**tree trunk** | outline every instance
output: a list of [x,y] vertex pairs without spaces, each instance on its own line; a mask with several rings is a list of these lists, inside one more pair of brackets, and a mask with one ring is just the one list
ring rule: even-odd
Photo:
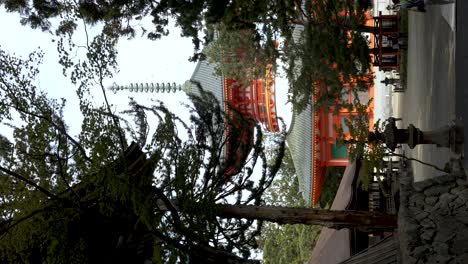
[[337,211],[320,209],[304,208],[293,208],[265,206],[237,205],[223,205],[217,204],[218,211],[217,216],[225,218],[241,218],[253,220],[261,220],[268,221],[280,224],[296,224],[319,225],[334,229],[351,228],[357,228],[364,231],[391,230],[397,228],[397,215],[385,214],[376,212],[358,211]]
[[[348,210],[333,210],[306,208],[296,208],[268,206],[240,205],[220,204],[215,204],[217,216],[223,218],[231,218],[268,221],[280,224],[295,224],[318,225],[334,229],[351,228],[357,228],[362,231],[367,232],[393,230],[397,228],[397,215],[375,212]],[[167,210],[164,203],[161,201],[157,203],[160,210]],[[173,207],[179,210],[177,201],[170,201]]]

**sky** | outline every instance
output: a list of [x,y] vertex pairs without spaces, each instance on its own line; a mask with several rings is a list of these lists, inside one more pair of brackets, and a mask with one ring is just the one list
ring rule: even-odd
[[[160,40],[152,41],[138,36],[131,40],[123,39],[119,40],[117,57],[120,71],[112,80],[107,80],[106,86],[110,86],[114,82],[120,85],[126,85],[132,83],[168,82],[182,84],[190,78],[195,68],[196,64],[187,60],[193,53],[193,46],[191,39],[180,37],[180,30],[172,25],[169,28],[170,34]],[[5,50],[25,57],[31,52],[39,48],[45,53],[44,62],[40,67],[40,72],[36,85],[42,90],[47,92],[50,97],[57,98],[63,97],[67,99],[67,105],[64,112],[65,118],[69,125],[72,135],[78,135],[81,123],[81,115],[76,110],[78,102],[75,92],[76,88],[67,78],[62,75],[62,67],[58,62],[58,54],[56,50],[56,44],[51,41],[52,35],[19,24],[19,15],[15,13],[11,14],[0,8],[0,24],[5,26],[0,27],[0,46]],[[124,110],[128,105],[128,97],[132,97],[140,103],[150,104],[149,98],[154,98],[164,101],[171,111],[182,117],[189,115],[180,102],[188,102],[188,98],[183,92],[155,94],[122,92],[116,94],[108,92],[109,102],[115,106],[113,110]],[[284,78],[276,78],[277,99],[277,112],[285,119],[288,127],[291,119],[291,105],[286,105],[288,84]],[[83,26],[79,26],[74,41],[79,45],[85,44],[86,38]],[[97,87],[93,94],[98,105],[102,101],[102,91]],[[100,27],[87,28],[90,38],[99,32]],[[77,53],[78,57],[84,55],[83,49]]]

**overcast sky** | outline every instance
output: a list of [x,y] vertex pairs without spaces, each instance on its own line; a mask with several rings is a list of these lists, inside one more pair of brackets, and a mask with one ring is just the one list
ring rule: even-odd
[[[182,84],[191,77],[196,64],[188,61],[189,56],[193,54],[193,46],[190,39],[181,37],[178,28],[170,27],[170,35],[158,41],[151,41],[145,38],[137,37],[131,40],[121,39],[118,45],[118,60],[120,71],[112,80],[107,80],[107,86],[114,82],[120,85],[125,85],[130,83],[163,82],[174,82]],[[62,75],[62,67],[58,63],[58,54],[56,50],[56,43],[51,42],[52,36],[39,30],[33,30],[28,27],[21,26],[19,22],[19,15],[15,13],[11,14],[0,8],[0,36],[0,46],[5,50],[18,55],[25,56],[39,48],[45,53],[44,62],[40,69],[40,73],[37,82],[40,89],[46,91],[51,97],[58,98],[65,97],[67,101],[67,106],[65,110],[65,117],[71,129],[71,134],[75,135],[79,132],[81,116],[76,110],[78,103],[75,93],[76,89],[67,78]],[[187,97],[183,92],[150,96],[144,93],[137,93],[121,92],[117,94],[109,93],[110,104],[117,105],[121,111],[127,106],[128,97],[131,96],[141,103],[149,102],[150,97],[162,100],[178,115],[188,116],[179,102],[187,102]],[[278,111],[289,125],[291,114],[290,106],[285,106],[287,95],[287,81],[278,77],[276,81]],[[85,45],[85,33],[82,26],[77,29],[75,43]],[[98,88],[93,94],[98,104],[102,95]],[[91,36],[98,33],[101,28],[88,28],[88,32]],[[78,56],[85,54],[81,52]]]

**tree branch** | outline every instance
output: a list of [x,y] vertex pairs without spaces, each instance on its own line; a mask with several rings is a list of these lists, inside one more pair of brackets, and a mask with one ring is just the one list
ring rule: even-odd
[[404,155],[400,154],[399,154],[392,152],[390,155],[403,158],[408,161],[415,161],[427,166],[431,167],[437,170],[442,172],[447,173],[445,170],[435,165],[428,163],[422,161],[414,158],[409,158]]
[[55,153],[56,159],[57,157],[57,162],[59,166],[60,173],[59,173],[62,179],[66,185],[67,187],[67,189],[71,190],[72,194],[76,197],[78,202],[80,201],[80,197],[77,194],[73,189],[65,177],[65,172],[62,164],[62,160],[59,154],[60,152],[61,140],[59,136],[58,141],[57,153]]
[[180,243],[172,238],[156,230],[151,230],[152,234],[159,238],[168,244],[187,254],[191,259],[194,263],[203,259],[203,263],[214,263],[243,264],[257,264],[261,263],[257,260],[250,260],[242,258],[234,254],[212,247],[193,244],[190,240],[190,245],[184,245]]
[[43,115],[42,115],[27,111],[27,110],[19,108],[13,105],[8,105],[16,110],[25,114],[30,115],[34,117],[42,119],[46,121],[52,125],[52,126],[58,130],[64,135],[72,142],[74,146],[78,148],[86,161],[91,162],[91,160],[86,154],[86,152],[79,142],[78,142],[66,132],[64,128],[58,125],[49,118]]
[[46,189],[38,185],[32,181],[21,175],[17,173],[0,166],[0,171],[2,171],[7,174],[21,181],[22,181],[35,188],[39,191],[43,193],[48,197],[55,200],[59,199],[57,196]]
[[122,131],[122,129],[118,120],[112,113],[109,102],[108,101],[106,93],[105,88],[102,82],[103,80],[102,71],[100,67],[99,68],[99,84],[101,88],[104,98],[107,109],[108,110],[112,120],[113,120],[115,126],[116,126],[118,134],[121,147],[122,156],[125,150],[125,146],[124,137]]
[[177,205],[174,205],[167,197],[162,190],[156,187],[155,188],[155,192],[159,199],[163,201],[164,205],[167,208],[161,208],[161,206],[159,204],[158,207],[162,210],[169,210],[173,216],[175,227],[180,230],[182,229],[182,226],[179,215]]
[[51,210],[55,209],[59,209],[58,208],[52,207],[45,207],[33,211],[25,216],[20,218],[14,222],[13,223],[11,219],[0,223],[0,241],[2,236],[6,234],[9,230],[23,222],[31,218],[40,213]]

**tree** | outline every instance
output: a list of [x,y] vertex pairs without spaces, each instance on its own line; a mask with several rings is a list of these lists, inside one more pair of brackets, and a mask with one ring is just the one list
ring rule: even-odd
[[[238,220],[224,221],[215,219],[215,203],[225,203],[230,196],[239,204],[259,204],[261,195],[274,177],[277,165],[265,166],[259,185],[251,181],[252,167],[262,156],[261,133],[250,149],[243,146],[251,142],[230,143],[230,152],[241,151],[252,154],[245,164],[234,164],[242,168],[237,174],[227,177],[225,173],[233,161],[223,156],[226,143],[236,136],[235,129],[241,129],[246,122],[241,116],[231,113],[232,119],[226,120],[219,105],[212,96],[205,95],[201,98],[193,98],[194,106],[190,107],[192,128],[168,111],[162,103],[151,106],[143,106],[134,101],[130,101],[130,108],[120,116],[113,114],[108,103],[98,107],[92,104],[89,95],[95,83],[102,89],[103,78],[111,76],[116,42],[101,34],[89,45],[87,59],[68,68],[71,80],[77,85],[83,119],[82,130],[76,139],[69,134],[62,112],[64,103],[49,99],[33,85],[42,56],[41,52],[35,53],[25,60],[14,57],[1,50],[2,76],[0,81],[2,121],[13,122],[13,155],[5,156],[0,167],[2,219],[0,223],[2,260],[6,262],[86,262],[105,261],[104,256],[116,262],[151,259],[156,262],[166,259],[192,260],[212,255],[214,263],[221,256],[235,262],[243,259],[229,252],[247,256],[258,231],[251,228],[253,220]],[[147,115],[151,115],[160,122],[152,135],[148,137]],[[133,125],[126,121],[125,115],[136,118]],[[158,209],[161,200],[168,210]],[[178,202],[177,210],[172,203],[173,199]],[[232,133],[225,135],[227,126]],[[138,145],[144,146],[144,154]],[[17,114],[21,120],[13,119]],[[188,139],[182,140],[184,134]]]
[[248,83],[253,80],[264,79],[268,69],[275,73],[275,60],[279,55],[276,49],[277,45],[277,41],[271,38],[274,36],[268,36],[268,39],[259,39],[252,29],[231,29],[227,26],[223,24],[211,25],[210,29],[216,36],[212,42],[205,48],[204,53],[208,61],[216,65],[216,73],[227,79],[232,79],[242,83]]
[[328,167],[326,170],[324,183],[321,191],[319,199],[318,204],[320,208],[329,209],[332,205],[342,179],[345,169],[344,167]]
[[[368,228],[395,228],[395,216],[357,212],[339,212],[262,206],[262,195],[271,183],[279,167],[284,147],[284,138],[280,141],[278,154],[273,163],[262,162],[262,174],[257,183],[252,180],[253,168],[259,159],[266,158],[259,127],[253,143],[240,140],[235,130],[252,124],[233,110],[227,118],[214,98],[207,94],[193,98],[193,106],[188,106],[191,112],[190,125],[173,114],[161,103],[145,106],[131,100],[129,109],[120,114],[112,112],[103,83],[106,78],[111,78],[117,68],[115,47],[118,37],[100,34],[86,46],[86,59],[68,56],[64,41],[59,44],[60,59],[65,73],[78,88],[79,108],[83,116],[82,129],[77,136],[70,135],[63,113],[64,101],[50,99],[34,85],[42,58],[42,52],[34,52],[26,59],[17,58],[0,49],[0,122],[13,128],[12,145],[0,162],[0,262],[77,263],[96,262],[128,263],[149,260],[153,262],[179,262],[238,263],[247,261],[251,249],[255,247],[261,224],[253,225],[256,220],[283,223],[321,224],[337,228],[353,225]],[[240,164],[224,156],[226,144],[230,144],[230,152],[249,157]],[[97,106],[93,103],[92,92],[96,87],[104,96],[104,104]],[[148,118],[158,120],[156,128],[150,131]],[[235,174],[226,175],[227,170],[234,165],[239,167]],[[133,123],[124,117],[134,117]]]
[[[195,50],[191,60],[204,59],[206,54],[200,51],[201,45],[208,46],[215,38],[215,29],[219,27],[231,37],[249,35],[239,43],[247,51],[245,47],[254,47],[245,53],[254,55],[222,66],[223,72],[228,74],[240,69],[243,76],[247,72],[255,76],[265,69],[265,65],[272,63],[273,75],[276,67],[276,59],[281,58],[287,65],[288,77],[290,81],[290,101],[294,102],[298,111],[303,110],[311,101],[312,94],[318,95],[318,106],[328,108],[336,104],[335,100],[342,91],[342,84],[357,80],[357,89],[366,89],[369,79],[366,75],[370,61],[367,41],[361,32],[373,32],[373,28],[364,26],[366,1],[345,0],[317,1],[305,1],[305,9],[300,1],[293,0],[271,1],[266,0],[252,1],[239,0],[233,1],[209,1],[205,0],[187,1],[177,1],[163,0],[156,3],[149,1],[45,1],[30,1],[4,0],[0,2],[8,11],[21,13],[21,23],[47,31],[51,31],[52,19],[59,18],[59,25],[53,34],[70,39],[81,20],[85,27],[99,23],[104,24],[103,33],[112,36],[134,37],[140,26],[142,34],[153,40],[158,39],[169,33],[167,27],[170,19],[174,19],[176,23],[182,30],[183,36],[192,38]],[[295,23],[305,25],[304,41],[296,44],[292,43],[292,27]],[[277,51],[273,41],[282,37],[286,41],[281,53]],[[153,28],[149,30],[142,27],[140,21],[145,18],[151,18]],[[231,44],[221,41],[228,51]],[[246,65],[246,61],[254,63],[257,67]],[[205,31],[204,37],[200,36],[201,31]],[[217,59],[218,63],[227,61]],[[303,62],[298,66],[298,59]]]
[[354,6],[354,1],[320,1],[306,1],[304,10],[301,19],[296,23],[304,27],[300,41],[288,40],[283,49],[285,53],[286,72],[290,81],[289,100],[294,102],[296,110],[300,112],[305,109],[307,105],[311,103],[313,96],[316,101],[314,107],[317,111],[321,108],[328,109],[332,108],[339,109],[339,101],[344,85],[355,91],[366,91],[374,78],[368,74],[370,62],[370,53],[367,39],[362,33],[366,17],[364,10],[358,6]]
[[[348,148],[349,160],[361,160],[362,164],[358,177],[357,184],[367,191],[373,179],[376,178],[382,191],[386,196],[386,191],[381,180],[381,169],[385,162],[392,160],[393,156],[417,162],[445,173],[450,173],[452,169],[450,163],[447,163],[443,169],[435,165],[427,163],[417,159],[407,157],[401,154],[395,153],[395,148],[400,144],[404,144],[408,134],[407,130],[400,131],[396,131],[395,119],[391,117],[385,121],[377,120],[373,125],[373,129],[369,130],[370,126],[368,112],[370,101],[365,104],[363,104],[358,100],[349,106],[355,111],[355,115],[349,115],[345,122],[349,131],[349,135],[343,134],[343,129],[339,127],[334,127],[340,139],[338,144],[346,144]],[[390,140],[385,143],[385,136]]]
[[381,142],[377,140],[369,140],[370,135],[376,132],[378,133],[382,131],[386,121],[377,120],[373,125],[373,132],[369,131],[370,125],[371,125],[368,111],[372,99],[365,103],[361,102],[357,99],[356,101],[346,107],[352,108],[355,113],[354,115],[349,115],[345,122],[348,128],[349,135],[344,135],[342,127],[335,127],[339,139],[338,144],[346,144],[348,148],[349,160],[361,160],[362,164],[357,181],[357,185],[361,187],[363,190],[367,191],[374,178],[378,181],[380,188],[384,195],[386,195],[386,191],[382,183],[381,176],[380,178],[381,167],[384,161],[390,159],[393,155],[390,150]]
[[218,74],[222,73],[225,78],[231,78],[243,82],[264,77],[267,65],[271,65],[272,73],[276,73],[276,59],[281,58],[286,64],[286,70],[290,84],[290,101],[294,102],[298,111],[302,111],[311,101],[312,93],[317,97],[318,108],[324,107],[329,108],[337,104],[336,99],[343,91],[343,86],[351,84],[355,90],[366,90],[373,77],[368,75],[370,60],[370,52],[367,39],[362,33],[371,33],[375,31],[374,27],[366,26],[366,10],[363,6],[361,1],[342,1],[338,0],[326,1],[306,1],[303,7],[297,1],[294,15],[289,25],[301,25],[305,27],[302,41],[294,42],[290,31],[281,36],[286,40],[280,51],[273,35],[267,34],[261,39],[252,28],[233,28],[224,24],[206,25],[215,37],[203,52],[209,61],[218,65]]
[[[311,252],[320,231],[321,226],[301,225],[280,225],[273,223],[265,222],[259,240],[259,244],[262,250],[264,263],[303,263],[309,260]],[[299,183],[295,171],[291,156],[287,148],[278,174],[270,187],[264,195],[265,203],[278,206],[297,207],[305,207],[305,202],[299,192]]]
[[51,31],[52,19],[59,18],[60,25],[56,32],[73,33],[81,18],[86,25],[105,24],[104,31],[110,34],[129,37],[134,37],[139,27],[140,21],[145,18],[151,18],[153,28],[148,30],[142,27],[143,34],[154,41],[170,33],[167,28],[170,19],[174,19],[176,23],[182,30],[182,36],[193,38],[195,53],[192,59],[196,60],[200,58],[199,48],[203,41],[207,43],[213,38],[210,34],[200,37],[200,32],[204,29],[204,25],[214,25],[220,23],[228,25],[231,30],[238,29],[251,29],[253,34],[259,38],[267,36],[289,32],[289,23],[294,19],[296,1],[292,0],[272,1],[265,0],[253,1],[238,0],[234,1],[223,0],[217,1],[197,0],[193,1],[176,1],[164,0],[156,2],[150,1],[91,1],[87,0],[79,1],[30,1],[4,0],[0,2],[8,12],[18,12],[22,16],[21,23],[45,31]]

